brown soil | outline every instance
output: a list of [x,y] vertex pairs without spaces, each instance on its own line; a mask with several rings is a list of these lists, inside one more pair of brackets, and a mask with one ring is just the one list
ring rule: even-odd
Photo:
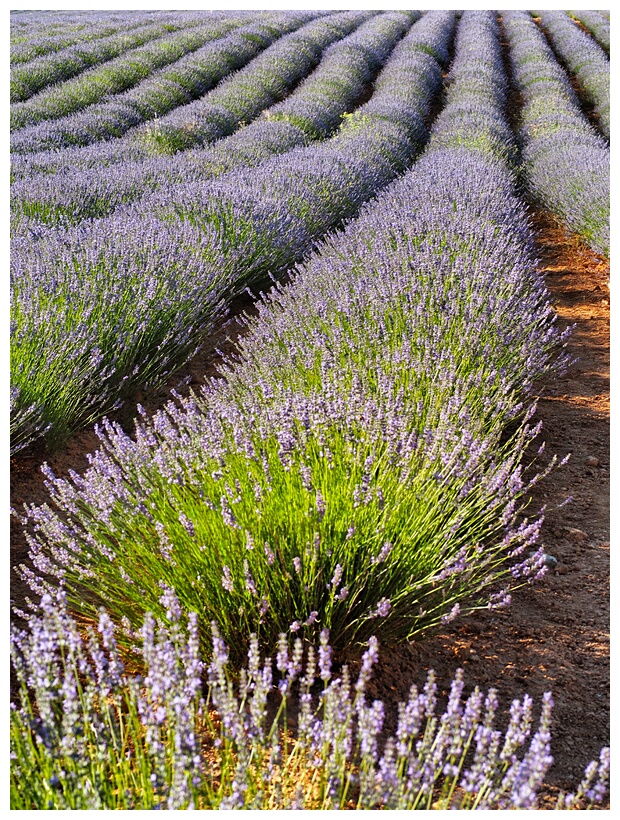
[[[538,415],[543,421],[548,453],[573,454],[567,465],[551,473],[538,488],[532,509],[548,506],[542,537],[546,550],[560,562],[537,586],[515,593],[512,606],[504,611],[484,612],[459,621],[423,642],[385,650],[369,693],[384,700],[391,730],[398,700],[406,700],[411,683],[424,684],[427,669],[434,668],[444,696],[457,667],[465,668],[467,686],[497,687],[505,716],[511,701],[529,692],[539,706],[542,693],[552,690],[555,702],[553,734],[554,765],[548,776],[547,800],[561,789],[575,789],[586,765],[609,739],[609,267],[562,230],[547,214],[535,215],[542,269],[562,326],[577,323],[568,348],[578,360],[565,375],[541,387]],[[58,476],[67,476],[70,469],[81,471],[87,466],[86,454],[97,446],[97,438],[92,428],[75,435],[61,453],[51,454],[42,449],[13,459],[11,505],[19,511],[24,503],[45,503],[47,496],[39,465],[46,459]],[[231,320],[205,341],[203,351],[164,387],[150,396],[135,396],[152,413],[170,397],[169,388],[177,387],[186,375],[192,387],[217,373],[218,347],[229,353],[243,326],[233,317],[251,306],[249,299],[237,301]],[[13,517],[12,566],[27,561],[27,546],[19,523]],[[27,587],[13,574],[12,602],[23,608]],[[129,405],[116,417],[128,428],[135,413],[135,405]],[[572,503],[558,508],[568,495],[575,497]]]

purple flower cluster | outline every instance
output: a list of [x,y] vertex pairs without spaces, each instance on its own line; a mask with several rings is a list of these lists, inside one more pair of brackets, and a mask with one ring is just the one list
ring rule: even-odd
[[[143,220],[138,231],[128,231],[126,220],[107,219],[104,231],[85,236],[78,228],[45,233],[38,241],[15,238],[12,257],[12,290],[19,321],[13,332],[14,353],[28,348],[23,367],[13,371],[12,418],[15,448],[40,435],[49,423],[58,431],[112,409],[132,383],[157,383],[197,349],[197,334],[223,314],[223,306],[218,288],[222,286],[223,260],[219,262],[219,276],[214,269],[209,232],[195,230],[189,225],[173,226],[154,220]],[[56,393],[55,403],[45,402],[43,385],[48,377],[67,387],[72,384],[81,396]],[[132,290],[132,308],[127,313],[127,288]],[[180,294],[185,294],[188,300],[180,302]]]
[[[98,153],[89,148],[54,152],[51,167],[42,161],[50,152],[14,156],[13,169],[16,181],[12,189],[12,210],[46,222],[76,221],[107,215],[121,204],[148,197],[154,189],[182,183],[195,184],[239,167],[259,164],[273,155],[285,152],[319,136],[326,137],[338,126],[345,111],[352,107],[363,91],[365,83],[372,79],[409,22],[402,13],[387,13],[374,16],[353,33],[334,43],[326,50],[319,65],[284,101],[266,110],[260,118],[208,148],[181,152],[178,156],[160,155],[148,159],[140,141],[126,139],[102,144]],[[339,31],[358,21],[361,15],[342,15]],[[336,20],[324,20],[333,30]],[[113,156],[115,172],[109,173]]]
[[[12,107],[12,128],[22,128],[12,135],[11,148],[14,152],[30,152],[68,145],[84,145],[94,141],[117,137],[139,124],[165,114],[177,106],[186,106],[190,101],[210,88],[231,71],[241,67],[283,35],[308,22],[316,13],[292,13],[274,12],[264,21],[253,22],[217,41],[240,21],[234,17],[196,28],[189,34],[172,35],[160,47],[151,46],[139,61],[134,57],[129,66],[119,65],[110,78],[111,91],[116,92],[111,99],[95,106],[100,97],[90,71],[75,80],[83,91],[83,102],[77,107],[73,101],[80,98],[79,93],[72,91],[69,110],[64,98],[69,96],[62,85],[39,102],[39,97]],[[54,121],[23,127],[27,123],[60,116]],[[69,113],[77,108],[85,108],[83,112]],[[117,93],[128,88],[124,94]]]
[[568,14],[574,19],[579,21],[588,30],[603,49],[609,56],[610,50],[610,27],[609,14],[601,11],[587,10],[580,10],[578,11],[569,11]]
[[[100,613],[98,635],[91,629],[86,639],[81,636],[73,619],[67,613],[64,595],[43,596],[38,616],[31,617],[28,630],[13,630],[11,638],[11,659],[21,685],[21,706],[13,710],[25,739],[29,734],[39,747],[44,759],[36,762],[23,759],[13,764],[25,781],[31,778],[22,766],[35,765],[44,781],[44,772],[51,769],[63,788],[56,794],[56,808],[105,808],[112,790],[104,773],[114,760],[118,766],[134,755],[142,758],[151,774],[147,779],[148,791],[143,798],[147,807],[187,808],[200,778],[202,760],[196,720],[201,711],[202,673],[204,667],[199,657],[198,625],[195,615],[189,615],[187,630],[181,624],[182,613],[173,592],[165,590],[161,601],[168,614],[168,628],[159,627],[148,614],[141,631],[140,653],[147,672],[142,680],[125,674],[116,641],[114,628],[105,610]],[[30,799],[36,800],[42,787],[35,780]],[[128,707],[136,722],[122,718]],[[128,732],[133,734],[134,748],[128,745]],[[47,797],[39,808],[48,808]]]
[[[493,689],[485,696],[476,686],[466,698],[463,671],[457,669],[444,713],[437,714],[437,685],[432,670],[421,692],[412,685],[407,703],[399,703],[396,733],[380,744],[385,709],[382,701],[367,702],[368,684],[379,656],[376,638],[371,638],[353,686],[347,666],[334,670],[328,629],[321,632],[318,653],[308,645],[305,661],[302,640],[295,639],[292,651],[284,634],[279,637],[274,669],[271,658],[261,659],[256,635],[250,636],[247,663],[232,683],[228,670],[228,650],[214,621],[212,625],[211,662],[206,670],[199,658],[198,622],[193,614],[185,621],[173,591],[164,588],[162,599],[169,620],[166,627],[147,614],[135,648],[145,674],[138,679],[124,672],[112,623],[102,610],[98,631],[84,639],[67,613],[63,597],[43,599],[40,611],[25,630],[12,630],[11,658],[20,686],[21,703],[11,707],[11,807],[18,809],[211,808],[339,809],[354,803],[357,809],[536,809],[539,789],[553,760],[550,753],[551,694],[544,694],[539,727],[533,732],[533,700],[527,695],[512,703],[505,733],[495,728],[498,699]],[[606,799],[609,776],[609,748],[604,747],[599,760],[589,764],[575,793],[559,796],[557,808],[587,808]],[[295,699],[299,707],[297,734],[291,735],[286,724],[286,705]],[[268,702],[281,704],[275,717],[268,718]],[[323,689],[317,701],[311,692],[320,680]]]
[[584,117],[566,74],[559,65],[543,34],[527,12],[502,12],[503,23],[509,44],[513,81],[523,100],[520,118],[519,138],[521,145],[523,179],[534,199],[559,217],[570,229],[583,236],[594,250],[604,255],[609,253],[609,219],[610,207],[609,146]]
[[349,110],[364,91],[364,86],[373,79],[377,71],[386,61],[396,42],[419,16],[418,12],[389,12],[373,17],[352,34],[329,47],[316,70],[285,100],[265,111],[263,116],[271,121],[292,123],[313,139],[328,137],[341,122],[343,113]]
[[562,60],[567,69],[575,75],[585,99],[593,105],[595,114],[599,117],[599,125],[604,135],[609,139],[610,135],[610,65],[608,57],[593,39],[579,29],[565,11],[542,11],[534,13],[539,17],[544,30],[548,35],[555,51]]
[[88,36],[65,48],[29,61],[27,65],[21,65],[11,70],[11,102],[24,101],[45,87],[68,79],[91,67],[107,62],[120,55],[155,39],[167,36],[173,31],[188,24],[198,25],[203,19],[187,19],[187,14],[165,23],[161,20],[153,24],[148,16],[128,21],[128,25],[119,32],[117,28],[110,36],[93,38]]

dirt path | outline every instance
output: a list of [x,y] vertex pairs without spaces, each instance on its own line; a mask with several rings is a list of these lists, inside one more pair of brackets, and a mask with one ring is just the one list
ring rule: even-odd
[[[554,765],[549,778],[549,795],[559,788],[574,789],[587,762],[597,756],[601,746],[609,742],[609,268],[561,230],[547,215],[536,215],[542,268],[562,325],[576,323],[569,351],[579,358],[566,375],[542,387],[538,415],[543,421],[548,453],[573,454],[568,464],[552,473],[539,487],[532,508],[549,507],[542,533],[546,551],[558,559],[558,566],[538,585],[515,594],[511,608],[455,622],[452,627],[420,643],[383,651],[381,666],[371,687],[371,694],[385,701],[388,715],[395,716],[397,701],[406,699],[411,683],[423,684],[427,669],[433,667],[445,692],[457,667],[465,668],[467,686],[497,687],[505,713],[512,699],[529,693],[539,705],[542,693],[551,689],[555,702],[553,738]],[[12,505],[18,510],[23,503],[44,503],[46,492],[38,467],[46,458],[57,475],[67,475],[70,468],[80,472],[87,466],[86,455],[98,445],[92,429],[76,434],[63,451],[53,456],[42,450],[12,460]],[[163,388],[150,397],[136,396],[152,413],[186,375],[193,386],[217,372],[217,347],[229,350],[241,327],[233,320],[207,340],[204,351]],[[27,559],[27,547],[19,524],[13,519],[12,564],[17,565]],[[13,577],[12,594],[13,603],[23,606],[26,588]],[[127,406],[119,418],[130,429],[135,406]],[[236,304],[236,312],[249,307],[248,301]],[[570,494],[574,502],[556,509]]]

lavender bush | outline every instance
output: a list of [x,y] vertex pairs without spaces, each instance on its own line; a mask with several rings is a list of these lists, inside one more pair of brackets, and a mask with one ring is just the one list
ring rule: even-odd
[[503,23],[509,44],[513,81],[523,100],[520,116],[519,138],[522,156],[522,178],[534,200],[558,216],[566,226],[583,237],[594,250],[604,255],[609,255],[609,222],[610,206],[609,147],[606,142],[585,119],[565,72],[559,65],[544,36],[527,12],[502,12]]
[[[492,688],[485,697],[477,686],[465,699],[463,670],[456,671],[445,712],[437,714],[437,688],[432,670],[421,692],[413,685],[407,703],[400,703],[396,733],[386,739],[382,732],[385,710],[382,701],[368,702],[366,689],[378,656],[377,639],[371,638],[354,685],[346,666],[333,670],[327,629],[322,632],[318,651],[297,639],[292,647],[284,634],[280,637],[275,661],[260,658],[256,636],[251,636],[247,666],[232,683],[227,650],[214,622],[212,660],[207,668],[200,659],[196,617],[190,614],[187,626],[175,596],[167,590],[162,599],[169,616],[166,627],[148,615],[136,637],[143,677],[127,674],[118,652],[113,624],[103,610],[96,630],[83,637],[65,608],[63,596],[44,597],[27,630],[12,631],[11,654],[20,687],[19,704],[11,704],[11,809],[339,809],[534,809],[552,758],[550,751],[551,693],[544,694],[538,730],[533,731],[533,701],[528,695],[512,703],[509,722],[504,734],[495,727],[498,699]],[[586,808],[606,798],[609,772],[609,748],[602,748],[599,761],[590,763],[575,793],[558,797],[556,808]],[[297,731],[292,734],[286,720],[292,706],[298,706]]]
[[[85,475],[58,481],[47,471],[53,507],[31,507],[27,514],[32,561],[39,572],[66,585],[73,606],[89,609],[86,587],[136,624],[146,607],[162,615],[156,591],[161,580],[175,588],[185,608],[199,612],[204,623],[217,618],[225,638],[239,653],[241,636],[255,631],[266,646],[274,646],[281,631],[314,635],[327,626],[337,649],[376,635],[392,640],[410,638],[463,612],[506,605],[513,589],[545,572],[542,550],[532,552],[541,523],[539,512],[524,521],[522,514],[530,487],[540,476],[524,477],[525,450],[538,433],[528,401],[536,379],[565,365],[550,303],[533,259],[527,219],[506,160],[511,148],[497,143],[503,130],[501,60],[497,26],[491,14],[464,14],[460,23],[448,101],[421,161],[342,231],[321,245],[287,288],[278,288],[260,305],[225,379],[137,424],[134,438],[108,422],[101,433],[102,444]],[[338,139],[356,139],[356,124],[352,121]],[[467,65],[476,60],[477,94]],[[39,594],[46,585],[24,570]]]
[[535,12],[540,18],[542,26],[549,36],[553,47],[570,72],[574,74],[580,86],[585,100],[592,104],[602,132],[609,140],[610,134],[610,68],[609,59],[592,39],[575,25],[566,12],[558,11]]
[[[364,31],[350,41],[337,44],[330,49],[326,67],[322,67],[309,78],[308,87],[305,83],[295,91],[283,109],[278,108],[278,121],[296,111],[300,116],[298,124],[304,132],[326,136],[340,124],[340,117],[355,101],[364,88],[364,83],[372,80],[396,43],[413,20],[420,16],[417,12],[403,13],[380,14],[363,27]],[[120,165],[123,172],[127,163],[144,161],[149,156],[142,145],[134,140],[131,130],[124,138],[99,144],[74,148],[70,146],[27,154],[14,154],[12,158],[12,171],[15,179],[32,178],[34,174],[67,173],[104,169]],[[209,156],[200,151],[195,154],[191,152],[184,152],[180,160],[191,164],[193,174],[200,168],[202,159]],[[166,157],[159,155],[154,166],[156,171]],[[239,135],[251,147],[253,140]],[[298,135],[296,144],[303,144],[304,139]],[[99,178],[96,184],[100,187],[104,182]],[[226,155],[222,142],[221,154]]]
[[609,56],[610,50],[610,32],[609,13],[600,11],[588,10],[581,10],[579,11],[569,11],[568,13],[573,19],[577,20],[584,25],[603,49]]
[[[160,155],[149,159],[126,138],[122,149],[115,140],[113,151],[115,173],[110,173],[111,154],[100,152],[95,167],[82,168],[87,152],[65,151],[54,160],[53,168],[43,166],[39,158],[25,163],[14,162],[14,171],[21,177],[12,187],[11,207],[14,215],[23,214],[45,223],[59,224],[107,215],[120,205],[148,197],[158,188],[203,182],[239,167],[259,165],[270,157],[304,145],[314,139],[328,136],[342,123],[342,115],[352,106],[363,91],[365,83],[373,78],[411,21],[403,13],[386,13],[373,17],[348,36],[332,44],[326,51],[318,67],[282,102],[264,111],[261,117],[207,148],[180,152],[177,156]],[[127,152],[126,161],[119,161],[123,152]]]
[[[251,172],[242,170],[211,183],[194,184],[191,180],[158,192],[146,202],[89,225],[53,230],[22,220],[15,232],[14,243],[12,372],[17,395],[13,419],[15,447],[29,444],[21,418],[34,404],[52,426],[50,435],[59,440],[80,420],[101,412],[115,388],[160,380],[197,348],[199,330],[208,330],[220,313],[211,307],[252,285],[260,286],[308,253],[319,237],[355,212],[411,162],[426,137],[424,119],[441,82],[441,66],[426,50],[444,49],[452,34],[454,13],[436,12],[425,15],[399,44],[377,80],[375,94],[332,140],[277,157]],[[196,236],[193,245],[181,244],[188,254],[181,266],[174,259],[175,231],[182,236],[189,230]],[[148,261],[152,256],[173,259],[164,276],[158,277]],[[115,322],[100,307],[113,297]],[[113,237],[119,237],[119,247],[110,246]],[[160,305],[160,284],[166,296]],[[137,296],[135,309],[128,307]]]
[[[61,237],[15,240],[13,247],[12,313],[14,322],[12,340],[14,393],[11,420],[12,449],[15,453],[51,425],[57,440],[62,440],[72,428],[116,407],[140,372],[140,384],[158,383],[163,375],[195,352],[203,326],[210,326],[225,313],[221,295],[225,262],[214,248],[217,235],[194,229],[188,224],[173,227],[154,220],[142,222],[140,232],[127,232],[124,221],[107,220],[105,234],[86,238],[76,229],[64,231]],[[41,398],[52,388],[55,399],[42,403]],[[187,300],[179,302],[179,292],[186,292]]]

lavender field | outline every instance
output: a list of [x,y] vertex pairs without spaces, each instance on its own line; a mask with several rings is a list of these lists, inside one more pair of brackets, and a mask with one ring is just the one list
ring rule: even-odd
[[[11,13],[11,452],[14,466],[29,458],[46,477],[46,497],[11,509],[29,549],[15,576],[29,595],[14,595],[11,807],[16,809],[167,808],[362,809],[537,808],[551,763],[552,693],[513,701],[506,726],[498,729],[498,698],[456,672],[444,708],[433,672],[391,718],[368,686],[382,648],[422,641],[459,618],[503,610],[558,563],[540,538],[545,511],[531,501],[534,491],[565,461],[547,452],[537,408],[540,386],[564,375],[574,359],[537,261],[535,213],[546,213],[603,265],[609,257],[609,15],[605,12],[376,11],[76,12]],[[218,361],[217,374],[188,389],[179,383],[159,408],[148,402],[220,335],[233,318],[243,330]],[[579,780],[552,798],[557,808],[584,808],[606,802],[610,750],[604,746]],[[85,469],[56,476],[47,462],[93,425],[99,442]]]

